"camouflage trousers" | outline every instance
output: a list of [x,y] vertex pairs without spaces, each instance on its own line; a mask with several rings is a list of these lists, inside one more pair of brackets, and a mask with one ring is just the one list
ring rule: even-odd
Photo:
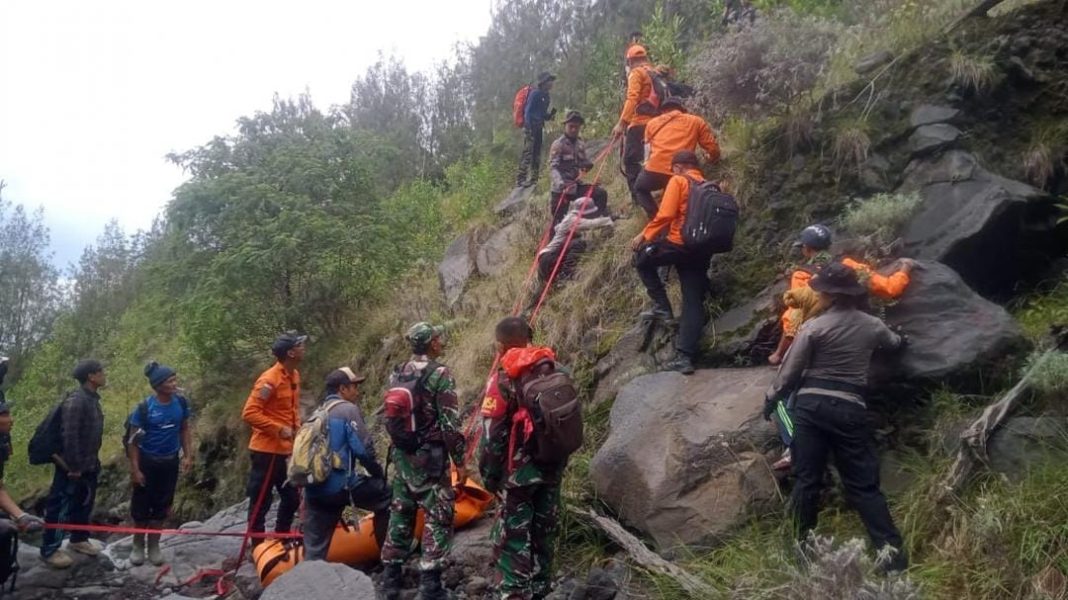
[[422,509],[426,516],[421,538],[421,552],[420,569],[425,571],[443,568],[445,559],[451,547],[453,528],[455,493],[447,478],[423,490],[414,491],[399,477],[395,477],[392,486],[393,497],[391,502],[388,530],[381,554],[383,564],[402,564],[410,556],[413,546],[413,537],[418,509]]
[[560,493],[559,483],[541,483],[522,487],[508,488],[493,531],[497,564],[499,597],[506,600],[529,600],[547,595],[550,591],[553,548],[557,530]]

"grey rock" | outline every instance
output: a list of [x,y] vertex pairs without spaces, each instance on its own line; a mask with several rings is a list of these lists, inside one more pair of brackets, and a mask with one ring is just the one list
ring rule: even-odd
[[961,131],[954,126],[944,123],[933,124],[920,126],[909,138],[909,148],[913,157],[925,156],[947,147],[954,143],[961,135]]
[[255,566],[252,562],[247,562],[239,568],[235,574],[234,581],[237,588],[242,594],[246,600],[256,600],[263,592],[259,575]]
[[448,305],[452,306],[458,301],[468,280],[475,270],[472,248],[473,240],[471,234],[463,234],[450,244],[446,250],[445,255],[438,269],[441,289]]
[[361,572],[342,564],[319,561],[303,561],[273,582],[260,597],[261,600],[292,600],[298,598],[304,598],[320,600],[375,600],[376,594],[373,583],[369,577]]
[[478,272],[485,276],[495,276],[504,270],[512,253],[513,248],[522,231],[520,225],[513,223],[500,229],[492,235],[478,247],[475,261]]
[[611,409],[609,437],[593,458],[590,469],[597,493],[625,522],[650,535],[662,549],[677,544],[700,545],[714,542],[777,497],[776,484],[760,452],[775,443],[775,430],[760,417],[765,392],[775,374],[770,368],[701,370],[689,377],[671,371],[637,377],[621,389]]
[[1068,456],[1068,419],[1061,416],[1049,416],[1027,417],[1012,417],[994,433],[988,444],[988,452],[991,468],[1017,481],[1023,479],[1032,470],[1052,460],[1063,462]]
[[882,192],[890,190],[889,176],[891,164],[883,155],[873,152],[865,162],[860,165],[860,179],[865,188],[877,192]]
[[783,306],[780,299],[787,288],[786,281],[781,279],[760,292],[751,300],[726,312],[714,321],[705,331],[704,343],[711,345],[704,350],[707,356],[726,358],[739,357],[751,364],[763,364],[773,351],[778,341],[778,318]]
[[484,518],[455,532],[452,548],[449,557],[449,564],[486,577],[491,577],[494,563],[493,543],[490,539],[494,519]]
[[656,370],[657,364],[665,362],[673,356],[674,350],[671,344],[673,332],[672,328],[658,322],[638,323],[623,334],[621,338],[614,344],[611,351],[596,363],[594,370],[594,378],[597,385],[592,402],[596,405],[613,399],[621,386],[638,376],[650,373]]
[[1015,321],[1003,308],[982,298],[971,289],[954,270],[941,263],[921,261],[913,271],[910,284],[899,301],[887,307],[885,316],[888,323],[899,327],[908,335],[909,342],[904,352],[890,361],[897,375],[915,379],[935,379],[963,371],[995,358],[1024,343],[1022,333]]
[[490,580],[484,577],[475,576],[470,579],[463,588],[468,597],[475,598],[480,598],[485,594],[490,591],[491,585]]
[[855,72],[861,75],[864,75],[872,72],[879,67],[891,62],[894,58],[893,53],[888,50],[879,50],[863,57],[856,62],[853,67]]
[[494,211],[498,216],[509,216],[518,212],[534,194],[534,186],[528,187],[517,187],[513,189],[507,197],[497,204]]
[[910,115],[910,124],[911,128],[915,128],[927,125],[950,122],[957,118],[960,114],[960,110],[955,108],[928,104],[924,104],[914,109]]

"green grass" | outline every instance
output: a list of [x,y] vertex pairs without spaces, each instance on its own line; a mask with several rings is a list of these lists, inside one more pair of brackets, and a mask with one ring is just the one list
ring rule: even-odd
[[922,200],[917,193],[903,194],[881,193],[864,200],[858,200],[849,206],[842,218],[842,223],[846,230],[855,235],[868,237],[878,244],[884,244],[893,240],[915,212]]
[[1068,325],[1068,278],[1061,276],[1047,291],[1035,293],[1031,296],[1020,301],[1013,310],[1014,315],[1028,337],[1033,341],[1039,341],[1048,334],[1051,326],[1056,325]]

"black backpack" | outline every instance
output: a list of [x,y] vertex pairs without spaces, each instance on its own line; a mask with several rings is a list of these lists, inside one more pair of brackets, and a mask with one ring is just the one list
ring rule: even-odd
[[635,109],[636,114],[647,116],[655,116],[661,113],[660,107],[661,103],[669,97],[670,91],[667,80],[655,68],[649,67],[645,67],[648,76],[651,82],[651,88],[649,96],[639,102]]
[[565,464],[569,457],[583,445],[583,425],[582,408],[577,389],[569,375],[557,369],[552,361],[546,360],[538,363],[520,377],[518,384],[519,405],[527,410],[534,424],[531,447],[531,457],[536,464],[556,466]]
[[[124,433],[122,441],[123,442],[124,454],[129,455],[129,448],[133,441],[133,437],[135,432],[135,428],[132,423],[132,412],[126,419],[124,425]],[[149,414],[148,399],[146,398],[140,402],[137,408],[139,416],[139,420],[144,426],[141,430],[147,430],[149,419]],[[188,410],[187,401],[183,396],[175,395],[174,399],[178,401],[182,409],[183,415],[188,415]]]
[[729,252],[733,247],[733,238],[736,230],[739,211],[737,203],[734,197],[722,191],[715,183],[688,178],[690,186],[686,215],[682,230],[683,246],[697,250],[713,253]]
[[426,383],[430,376],[441,366],[432,360],[420,373],[402,374],[399,367],[394,370],[389,387],[384,396],[383,404],[385,415],[385,426],[393,446],[409,453],[415,452],[425,443],[427,435],[433,423],[425,418],[426,409],[425,404],[426,396],[431,396],[435,416],[437,412],[436,394],[430,394],[426,387]]
[[63,448],[62,435],[62,408],[65,402],[74,392],[70,392],[50,410],[49,414],[38,425],[28,445],[28,460],[31,465],[53,464],[53,455],[61,453]]
[[19,540],[17,527],[10,519],[0,519],[0,597],[5,592],[4,587],[10,578],[10,585],[6,590],[14,592],[18,572],[20,568],[18,561],[18,552]]

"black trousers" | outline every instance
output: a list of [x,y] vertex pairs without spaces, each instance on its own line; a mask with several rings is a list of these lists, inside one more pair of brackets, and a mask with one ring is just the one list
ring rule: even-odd
[[634,203],[638,202],[635,193],[635,184],[638,176],[642,169],[642,164],[644,160],[644,136],[646,127],[644,124],[629,127],[626,131],[624,138],[623,153],[623,169]]
[[[562,220],[568,211],[571,202],[590,194],[590,200],[598,209],[601,216],[608,216],[607,205],[608,197],[607,192],[602,186],[589,184],[578,184],[573,190],[565,193],[553,192],[549,194],[549,210],[552,217],[554,226]],[[591,186],[593,190],[591,194],[590,190]]]
[[145,478],[145,485],[135,486],[132,493],[130,506],[131,516],[135,524],[147,524],[153,522],[161,522],[169,516],[173,502],[179,474],[180,459],[177,454],[171,457],[153,457],[141,453],[139,463],[141,471]]
[[679,278],[683,298],[676,349],[691,358],[696,356],[699,342],[706,319],[704,303],[709,284],[707,275],[712,254],[694,252],[666,241],[657,241],[642,248],[636,253],[635,264],[639,277],[646,288],[648,294],[657,307],[670,311],[671,307],[664,283],[658,272],[659,267],[675,265]]
[[305,555],[305,560],[325,560],[337,525],[341,519],[345,506],[351,506],[373,512],[374,533],[379,549],[383,546],[389,523],[389,508],[392,497],[390,486],[383,478],[364,479],[356,488],[325,497],[306,497],[303,527]]
[[522,185],[528,181],[537,181],[540,169],[540,160],[543,142],[543,126],[524,128],[524,144],[517,172],[517,185]]
[[875,548],[879,549],[888,544],[895,548],[902,548],[902,538],[891,517],[886,500],[880,488],[878,460],[866,408],[856,403],[827,396],[807,394],[798,396],[791,411],[794,427],[792,451],[794,473],[797,479],[792,498],[792,506],[799,539],[804,539],[817,524],[819,505],[829,453],[833,453],[836,467],[841,479],[847,500],[859,513]]
[[643,209],[650,219],[654,217],[658,210],[658,204],[653,198],[653,192],[665,189],[672,176],[673,175],[650,172],[643,169],[637,177],[634,188],[634,192],[635,202]]
[[[46,523],[57,523],[64,522],[76,525],[88,525],[94,508],[98,481],[99,471],[84,472],[78,479],[69,478],[66,472],[56,465],[52,483],[46,503],[44,519]],[[63,530],[49,529],[44,532],[40,553],[43,558],[48,558],[60,548],[64,534]],[[85,531],[71,531],[70,536],[70,543],[83,542],[89,540],[89,533]]]
[[[265,518],[273,502],[272,488],[277,491],[280,499],[275,524],[275,532],[285,533],[290,531],[295,515],[300,503],[300,495],[298,489],[286,484],[286,456],[255,451],[251,451],[251,467],[246,491],[249,499],[249,514],[250,532],[261,533],[265,531]],[[254,514],[257,502],[265,485],[266,485],[259,511]],[[263,538],[253,538],[253,545],[258,544]]]

